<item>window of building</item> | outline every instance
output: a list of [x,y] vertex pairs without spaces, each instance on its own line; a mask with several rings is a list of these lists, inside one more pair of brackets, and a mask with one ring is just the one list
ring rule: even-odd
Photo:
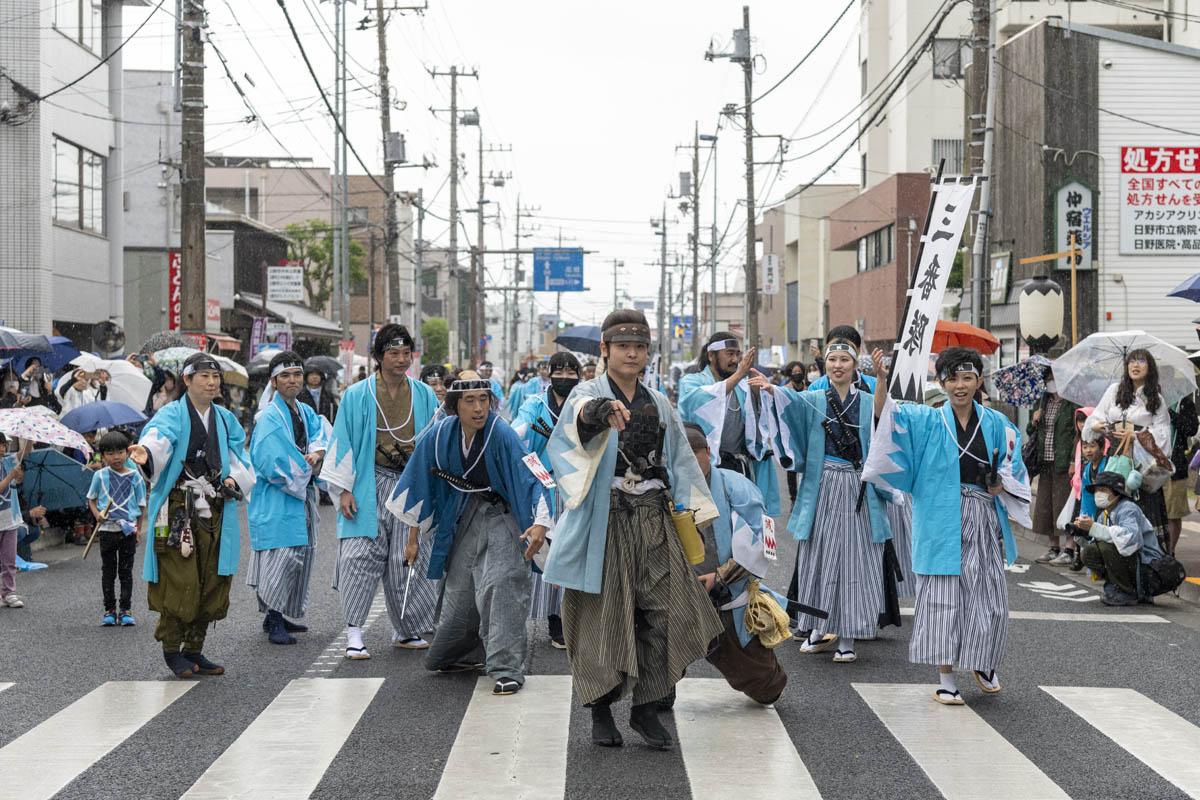
[[53,219],[57,223],[101,234],[105,233],[104,212],[105,157],[55,136],[53,144],[54,156]]
[[894,241],[895,225],[890,225],[867,234],[858,240],[857,255],[857,271],[861,273],[890,264],[894,259]]
[[963,41],[958,38],[936,38],[933,43],[932,55],[933,63],[933,78],[938,79],[958,79],[963,77],[963,66],[962,53]]
[[347,210],[348,223],[354,225],[364,225],[369,221],[368,216],[368,207],[348,207]]
[[932,164],[935,168],[944,158],[946,174],[961,174],[963,167],[963,139],[952,138],[954,139],[932,139]]
[[102,0],[56,0],[52,6],[52,24],[57,30],[98,55],[102,52]]

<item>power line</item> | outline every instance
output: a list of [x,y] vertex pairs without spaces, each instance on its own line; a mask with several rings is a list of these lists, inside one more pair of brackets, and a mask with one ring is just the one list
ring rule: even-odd
[[166,0],[160,0],[155,9],[137,26],[138,27],[115,48],[101,59],[91,68],[73,80],[50,92],[37,98],[41,102],[74,86],[92,74],[114,57],[130,40],[140,32],[154,14],[161,9]]
[[[859,0],[851,0],[830,26],[821,36],[809,51],[786,73],[773,85],[752,100],[752,104],[760,101],[772,92],[793,75],[813,54],[833,31],[845,16]],[[744,110],[744,105],[737,110]]]
[[347,146],[366,174],[384,194],[388,195],[388,189],[380,182],[366,165],[346,133],[324,90],[321,85],[302,43],[287,9],[285,0],[276,0],[282,10],[293,38],[302,57],[308,72],[313,80],[328,111],[337,129],[341,134]]

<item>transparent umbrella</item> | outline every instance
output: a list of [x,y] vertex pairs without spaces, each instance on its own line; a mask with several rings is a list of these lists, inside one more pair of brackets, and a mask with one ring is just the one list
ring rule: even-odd
[[1125,358],[1130,351],[1144,349],[1154,357],[1159,375],[1160,390],[1166,404],[1172,405],[1187,395],[1196,391],[1195,369],[1184,351],[1140,330],[1118,332],[1104,332],[1092,334],[1053,362],[1052,368],[1059,395],[1071,402],[1081,406],[1096,406],[1109,386],[1120,379],[1125,368]]

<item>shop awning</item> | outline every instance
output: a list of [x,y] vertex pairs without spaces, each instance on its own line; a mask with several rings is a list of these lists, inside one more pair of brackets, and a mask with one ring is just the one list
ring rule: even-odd
[[208,334],[209,343],[215,344],[218,350],[227,351],[239,351],[241,348],[241,340],[230,335],[224,334]]

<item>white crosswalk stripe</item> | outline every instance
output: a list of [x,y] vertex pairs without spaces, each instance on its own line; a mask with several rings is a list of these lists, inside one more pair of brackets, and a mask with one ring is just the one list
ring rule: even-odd
[[123,681],[105,683],[0,749],[0,800],[43,800],[54,795],[197,684],[187,682]]
[[747,764],[754,764],[753,790],[762,796],[820,800],[820,794],[775,709],[761,706],[735,691],[723,679],[685,679],[678,684],[674,718],[693,798],[726,797],[731,787],[743,784]]
[[[575,704],[570,675],[533,675],[516,696],[492,697],[492,678],[479,678],[443,767],[434,797],[444,800],[562,800],[568,795],[569,741],[590,735],[583,725],[572,731],[571,718]],[[308,798],[318,787],[356,729],[361,729],[385,678],[293,679],[182,796],[187,800]],[[932,701],[933,684],[852,683],[852,687],[936,789],[945,800],[1064,800],[1069,795],[1021,751],[1021,740],[1010,741],[970,707],[946,707]],[[745,785],[747,764],[754,764],[753,790],[766,796],[821,800],[816,779],[823,764],[805,764],[776,709],[755,704],[717,678],[686,678],[678,684],[673,720],[679,743],[678,755],[662,754],[664,764],[681,759],[689,789],[677,788],[677,795],[704,799],[727,796],[731,787]],[[198,682],[108,681],[0,749],[0,800],[50,800],[161,713],[190,714],[188,708],[167,709]],[[1200,797],[1200,727],[1134,690],[1125,688],[1039,686],[1062,705],[1056,713],[1073,712],[1144,765],[1191,797]],[[589,745],[570,757],[594,755]],[[0,682],[0,693],[16,684]]]
[[[223,800],[227,798],[283,799],[309,797],[384,682],[382,678],[338,679],[301,678],[293,680],[209,768],[182,797],[192,800]],[[296,736],[298,730],[306,731],[304,736]],[[270,753],[272,758],[263,758],[263,753]]]
[[1191,797],[1200,797],[1200,728],[1134,690],[1121,688],[1042,686],[1042,689],[1113,741]]
[[488,798],[492,800],[560,800],[565,794],[567,751],[572,695],[570,676],[527,676],[525,686],[514,696],[492,697],[493,678],[483,677],[479,679],[456,737],[435,796],[444,800],[461,800],[465,798]]
[[970,708],[963,706],[945,706],[934,702],[932,696],[935,686],[923,684],[881,684],[853,683],[853,687],[944,796],[949,800],[1063,800],[1069,797],[1034,764]]
[[[1021,620],[1067,622],[1081,622],[1150,624],[1169,623],[1169,620],[1154,614],[1132,613],[1082,613],[1026,611],[1010,610],[1008,615],[1010,620]],[[903,607],[899,610],[903,616],[915,616],[915,609],[911,607]]]

